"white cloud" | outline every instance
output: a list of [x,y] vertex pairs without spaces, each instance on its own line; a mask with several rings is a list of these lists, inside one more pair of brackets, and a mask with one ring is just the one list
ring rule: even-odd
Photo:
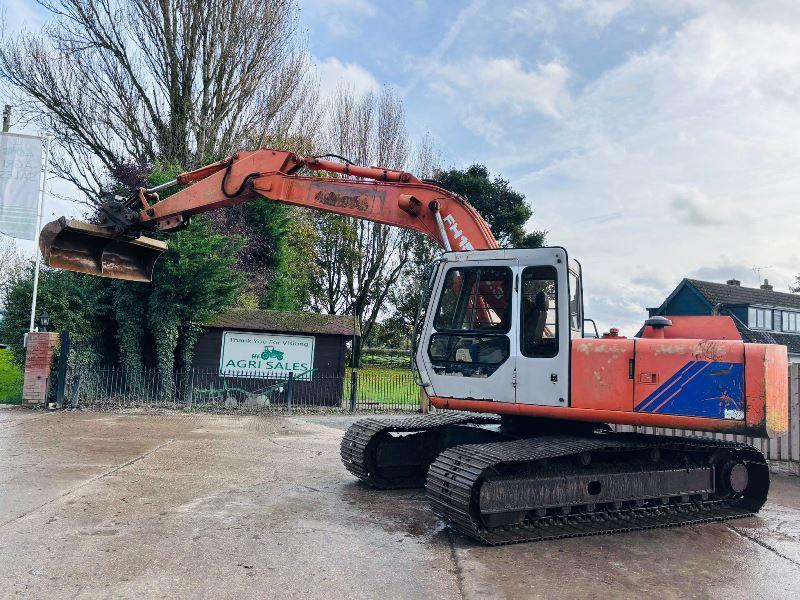
[[587,23],[595,27],[603,28],[610,24],[615,18],[631,6],[633,0],[561,0],[560,4],[561,8],[570,11],[580,12]]
[[693,226],[707,226],[723,224],[726,220],[723,202],[713,202],[700,190],[693,187],[677,186],[669,204],[670,208],[674,210],[679,222]]
[[303,6],[309,10],[312,10],[318,13],[324,13],[328,14],[338,12],[346,12],[360,14],[366,16],[374,16],[377,11],[373,3],[367,0],[303,0]]
[[380,86],[375,77],[363,67],[353,62],[344,63],[336,57],[330,57],[316,63],[316,68],[320,82],[320,90],[323,97],[330,96],[341,86],[350,87],[358,95],[378,90]]
[[31,0],[4,0],[0,6],[0,23],[5,20],[5,34],[12,36],[24,29],[30,32],[35,31],[43,24],[42,13],[43,9],[38,8],[36,4]]
[[499,58],[495,59],[473,58],[459,63],[438,64],[430,67],[431,81],[430,86],[436,93],[448,95],[455,100],[454,105],[466,127],[491,142],[498,142],[504,133],[503,123],[507,117],[525,115],[534,112],[556,120],[563,118],[571,106],[570,94],[567,86],[570,76],[570,70],[557,60],[538,65],[535,69],[526,70],[518,58]]
[[[740,280],[743,286],[750,287],[756,287],[761,283],[758,273],[753,269],[754,265],[737,262],[727,255],[722,255],[715,260],[709,263],[689,272],[687,276],[691,278],[707,280],[719,282],[724,282],[733,278]],[[762,268],[761,273],[765,272]]]
[[400,93],[405,96],[409,95],[419,82],[421,78],[421,73],[428,73],[430,65],[437,65],[462,34],[463,29],[474,20],[486,4],[488,0],[471,0],[468,5],[461,10],[450,24],[445,33],[431,52],[425,57],[419,57],[417,68],[418,74],[412,75]]
[[495,145],[501,144],[504,137],[504,131],[501,122],[495,119],[490,118],[485,115],[467,110],[461,117],[461,122],[464,127],[476,135]]
[[[548,243],[563,245],[583,263],[588,302],[605,326],[618,325],[631,334],[637,330],[647,306],[658,305],[682,277],[695,273],[723,281],[735,273],[747,282],[746,266],[770,266],[765,273],[778,290],[785,291],[800,267],[796,244],[800,187],[800,71],[800,4],[770,4],[770,11],[746,4],[714,2],[703,8],[668,37],[605,73],[573,96],[571,109],[562,116],[560,131],[544,143],[530,144],[530,134],[506,139],[507,156],[494,159],[508,171],[521,156],[535,167],[525,176],[511,180],[535,205],[537,222],[531,225],[549,229]],[[633,279],[649,272],[665,283],[660,287],[638,285]],[[609,222],[606,215],[619,215]]]
[[376,16],[377,10],[373,3],[367,0],[302,0],[302,7],[316,16],[320,17],[320,22],[324,24],[329,34],[335,37],[347,38],[354,37],[358,33],[361,21],[365,18],[370,18]]
[[435,62],[440,60],[445,53],[450,49],[460,36],[463,30],[480,12],[485,6],[488,0],[471,0],[467,6],[461,10],[452,22],[433,51],[428,57],[428,60]]
[[555,29],[556,23],[556,17],[550,6],[542,0],[529,0],[519,5],[513,7],[508,13],[507,19],[518,28],[527,31],[545,32],[550,33]]
[[532,109],[552,118],[560,119],[570,107],[571,100],[567,86],[570,75],[569,69],[560,62],[556,60],[540,65],[534,70],[526,71],[518,59],[500,58],[502,59],[485,60],[475,59],[469,67],[468,76],[467,80],[474,78],[474,84],[477,88],[477,97],[491,107],[505,108],[516,114],[522,114]]

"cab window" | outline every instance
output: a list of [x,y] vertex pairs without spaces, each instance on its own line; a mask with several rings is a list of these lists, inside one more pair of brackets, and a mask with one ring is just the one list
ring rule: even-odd
[[570,329],[577,333],[582,333],[583,327],[582,308],[580,280],[576,273],[569,271],[569,296]]
[[525,268],[522,273],[521,324],[521,353],[528,357],[552,357],[558,355],[558,312],[557,273],[555,268],[551,266],[535,266]]
[[455,267],[447,272],[434,320],[434,326],[438,333],[431,336],[428,352],[434,370],[439,374],[475,377],[488,377],[510,356],[510,343],[507,334],[511,324],[511,301],[512,273],[509,267]]
[[507,332],[510,328],[510,305],[511,271],[508,267],[498,267],[482,268],[471,267],[467,268],[452,268],[447,273],[433,326],[439,331],[490,331]]

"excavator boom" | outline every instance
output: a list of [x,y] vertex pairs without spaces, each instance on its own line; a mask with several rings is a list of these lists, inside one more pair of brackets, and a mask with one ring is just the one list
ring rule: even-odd
[[[422,181],[407,172],[377,167],[360,167],[277,150],[264,149],[251,152],[241,152],[227,159],[178,176],[175,180],[151,189],[141,189],[126,201],[109,201],[101,207],[101,224],[95,225],[60,219],[45,226],[39,241],[46,265],[106,277],[150,282],[156,260],[166,248],[165,243],[142,235],[152,229],[171,230],[184,226],[191,215],[242,203],[261,196],[283,203],[326,211],[418,231],[432,238],[446,250],[493,249],[498,245],[487,223],[464,199],[434,183]],[[305,176],[296,174],[304,167],[308,170],[359,178]],[[175,185],[186,187],[162,201],[157,192]]]

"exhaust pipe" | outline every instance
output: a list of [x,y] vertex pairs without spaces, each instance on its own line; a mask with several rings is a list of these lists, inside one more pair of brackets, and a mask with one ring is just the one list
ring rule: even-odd
[[40,234],[39,243],[45,263],[51,267],[98,276],[134,281],[151,282],[154,264],[167,247],[166,242],[144,237],[132,238],[123,238],[116,236],[107,228],[62,217],[44,226]]

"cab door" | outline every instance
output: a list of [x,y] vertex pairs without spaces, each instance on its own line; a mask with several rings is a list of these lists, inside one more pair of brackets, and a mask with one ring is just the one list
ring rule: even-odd
[[[521,252],[519,260],[517,286],[519,299],[516,308],[517,345],[516,349],[515,398],[516,403],[549,406],[569,406],[569,366],[571,321],[569,308],[570,304],[569,275],[566,251],[561,248],[543,248]],[[573,286],[579,288],[579,276]]]
[[433,291],[424,335],[418,350],[418,357],[424,366],[431,386],[429,393],[441,397],[514,403],[514,349],[516,345],[516,327],[514,323],[516,296],[513,287],[519,264],[516,259],[502,259],[480,260],[480,253],[470,253],[460,253],[442,265]]

